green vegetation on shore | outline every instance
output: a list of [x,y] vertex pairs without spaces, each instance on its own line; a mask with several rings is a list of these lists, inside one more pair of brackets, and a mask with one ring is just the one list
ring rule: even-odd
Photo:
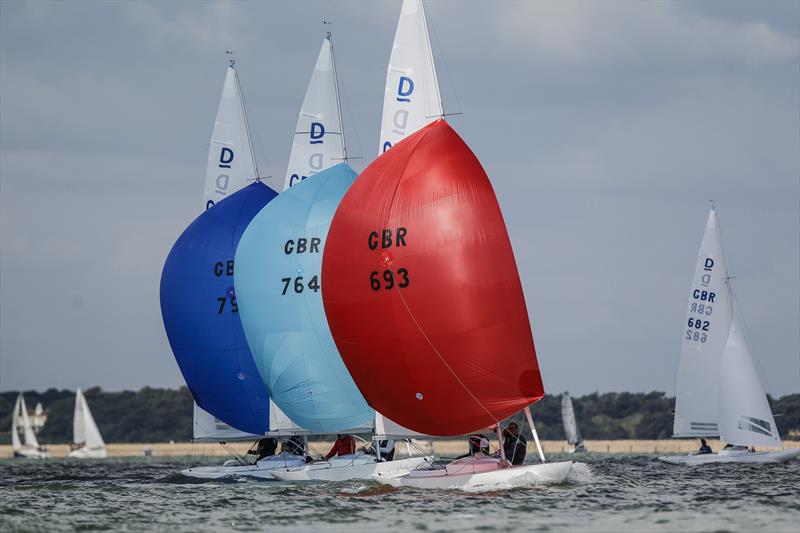
[[[187,441],[192,438],[192,398],[186,387],[178,389],[157,389],[146,387],[139,391],[107,392],[95,387],[84,392],[97,423],[106,442],[148,442]],[[583,436],[588,439],[657,439],[670,438],[672,431],[674,400],[661,392],[644,393],[595,393],[573,399],[578,425]],[[48,414],[47,422],[38,435],[42,443],[66,443],[71,441],[74,404],[74,391],[50,389],[45,392],[23,391],[29,408],[41,402]],[[549,440],[565,439],[561,419],[561,399],[559,395],[549,395],[533,406],[533,414],[540,437]],[[769,400],[781,435],[785,438],[790,434],[800,433],[800,393]],[[11,413],[18,391],[0,392],[0,443],[10,444]]]

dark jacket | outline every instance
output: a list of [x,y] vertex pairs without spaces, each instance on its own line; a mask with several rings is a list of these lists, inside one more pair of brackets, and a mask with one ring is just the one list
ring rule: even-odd
[[503,443],[503,448],[506,459],[513,465],[519,465],[523,463],[526,455],[527,441],[521,434],[515,437],[507,434]]

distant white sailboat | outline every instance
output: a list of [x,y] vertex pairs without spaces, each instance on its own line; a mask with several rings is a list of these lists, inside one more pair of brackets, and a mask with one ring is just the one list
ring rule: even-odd
[[[21,458],[33,458],[38,459],[49,458],[50,455],[46,448],[40,445],[33,430],[28,414],[23,395],[20,393],[17,398],[12,415],[12,426],[11,431],[13,456]],[[19,426],[20,421],[22,426],[22,439],[20,439]]]
[[800,449],[783,449],[775,451],[754,452],[749,450],[750,445],[782,448],[782,443],[752,356],[742,332],[736,311],[723,251],[717,213],[712,206],[701,246],[691,289],[679,363],[674,428],[674,437],[719,437],[728,445],[716,453],[697,453],[686,456],[665,456],[658,459],[671,464],[690,465],[725,462],[745,462],[750,463],[785,462],[800,456]]
[[562,419],[565,433],[567,437],[567,442],[575,447],[569,453],[582,453],[586,452],[583,438],[578,429],[572,401],[568,392],[562,393]]
[[85,398],[80,388],[78,388],[76,394],[75,406],[73,422],[73,445],[68,457],[73,458],[107,458],[107,453],[106,446],[95,422]]

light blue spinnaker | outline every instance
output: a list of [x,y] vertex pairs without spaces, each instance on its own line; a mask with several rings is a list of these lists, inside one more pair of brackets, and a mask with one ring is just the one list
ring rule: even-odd
[[322,302],[320,277],[323,247],[333,215],[341,199],[357,175],[347,164],[341,163],[312,176],[282,193],[256,215],[242,236],[235,257],[236,270],[234,281],[243,329],[257,366],[274,402],[296,423],[312,431],[334,433],[361,426],[371,426],[375,415],[360,393],[341,359],[329,330]]

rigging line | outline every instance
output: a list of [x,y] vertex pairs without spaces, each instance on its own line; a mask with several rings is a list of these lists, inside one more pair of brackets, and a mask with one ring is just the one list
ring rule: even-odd
[[[327,38],[330,44],[331,52],[331,62],[334,80],[334,90],[338,116],[341,132],[341,140],[343,157],[345,162],[347,162],[347,147],[346,143],[344,121],[342,113],[340,98],[340,93],[338,79],[338,72],[336,66],[334,46],[332,36],[332,31],[327,31]],[[329,23],[324,21],[325,25]]]
[[754,343],[750,341],[751,337],[741,307],[733,290],[731,280],[736,278],[729,275],[728,266],[721,226],[714,201],[711,199],[711,206],[715,213],[717,230],[719,234],[719,245],[726,275],[725,281],[730,299],[729,305],[733,322],[734,316],[738,316],[738,321],[741,325],[742,333],[748,348],[753,352],[755,361],[762,383],[769,391],[771,388],[760,362],[760,357]]
[[[430,35],[432,34],[438,50],[440,50],[439,57],[441,61],[442,67],[449,82],[450,91],[456,101],[456,109],[463,109],[458,93],[457,86],[454,82],[453,78],[444,54],[442,53],[442,46],[432,26],[429,32],[426,15],[426,33],[428,34],[430,43]],[[458,115],[463,113],[445,113],[438,80],[438,76],[433,59],[433,51],[431,46],[431,64],[433,65],[434,77],[436,81],[436,89],[439,100],[441,114],[442,118],[449,115]]]
[[426,13],[422,0],[419,0],[419,9],[423,24],[423,28],[425,33],[426,41],[428,44],[427,49],[434,83],[434,87],[436,99],[439,109],[438,109],[440,117],[444,117],[444,108],[441,95],[432,47],[431,42]]
[[[260,176],[249,124],[246,111],[245,98],[241,85],[235,58],[231,57],[230,63],[233,68],[238,92],[240,97],[240,106],[244,122],[245,130],[248,142],[248,146],[256,176],[256,179],[260,179]],[[226,52],[233,56],[233,52]]]
[[[354,157],[347,155],[346,146],[344,135],[344,115],[341,103],[343,101],[349,115],[353,117],[354,115],[345,91],[340,91],[340,85],[344,87],[343,75],[340,80],[338,69],[333,61],[334,69],[333,67],[336,90],[337,106],[339,114],[341,127],[342,143],[344,155],[343,160],[346,162],[353,159],[362,159],[362,156]],[[355,137],[358,154],[363,152],[357,126],[353,125],[352,132]],[[333,44],[331,39],[332,54],[333,56]]]
[[[425,339],[431,347],[439,359],[473,400],[484,410],[495,423],[499,425],[499,422],[483,403],[475,396],[461,379],[450,366],[432,342],[416,319],[402,294],[402,291],[396,291],[405,308],[409,316],[413,321],[415,325]],[[396,196],[401,181],[399,178],[395,184],[393,192],[389,204],[388,215],[385,227],[388,227],[391,218]],[[403,175],[411,160],[411,156],[404,164],[403,172],[399,175]],[[427,137],[428,131],[423,135],[417,143],[417,147]]]

